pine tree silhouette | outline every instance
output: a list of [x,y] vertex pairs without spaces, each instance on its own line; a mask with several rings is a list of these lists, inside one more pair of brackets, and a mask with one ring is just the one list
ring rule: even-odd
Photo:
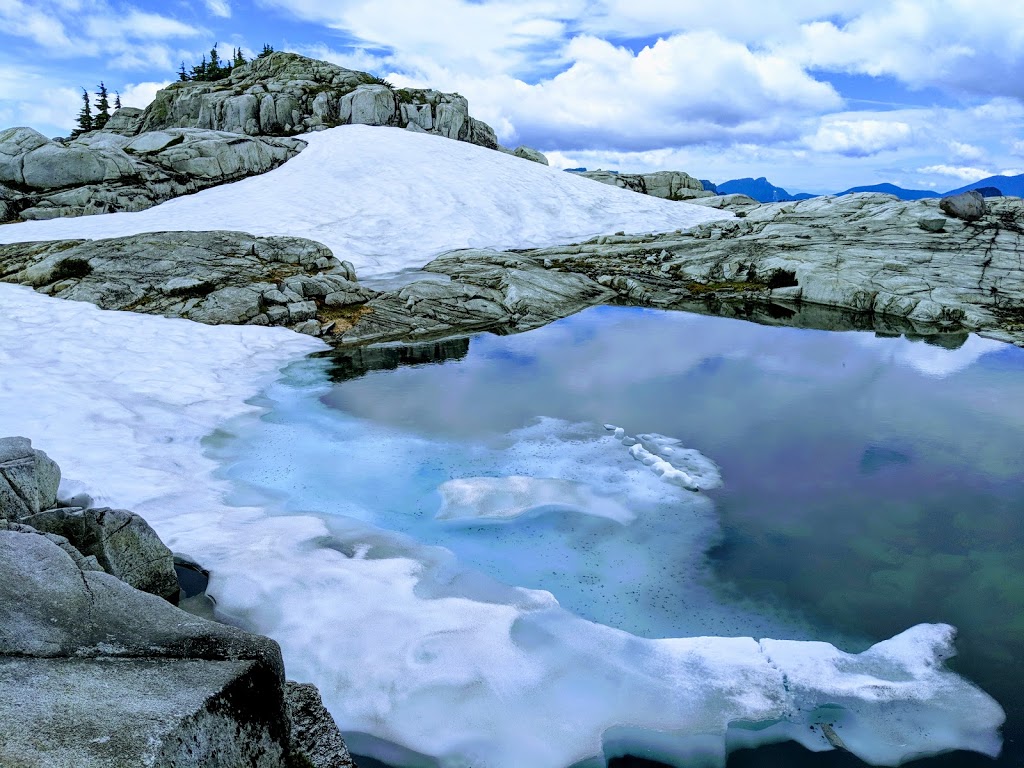
[[93,130],[93,119],[91,111],[90,99],[89,94],[86,89],[82,88],[82,95],[83,105],[79,113],[77,120],[77,127],[72,133],[72,137],[76,137],[86,132]]
[[98,92],[96,96],[95,106],[98,111],[93,121],[93,127],[96,129],[102,129],[106,124],[110,117],[110,106],[108,96],[108,91],[103,81],[101,81],[98,87]]

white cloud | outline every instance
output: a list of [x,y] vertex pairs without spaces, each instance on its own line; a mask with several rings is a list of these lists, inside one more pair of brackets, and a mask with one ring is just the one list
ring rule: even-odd
[[207,8],[212,15],[222,18],[229,18],[232,14],[231,6],[227,0],[205,0]]
[[561,53],[572,64],[554,77],[532,85],[506,75],[489,77],[468,76],[435,67],[421,76],[424,82],[466,94],[480,118],[510,125],[515,134],[504,137],[544,148],[574,149],[599,146],[642,150],[707,141],[764,140],[795,136],[797,116],[818,114],[841,105],[840,97],[830,85],[816,80],[788,62],[770,54],[752,52],[749,48],[706,31],[660,40],[636,53],[593,36],[573,37]]
[[775,46],[792,60],[813,68],[861,73],[874,76],[889,75],[913,87],[931,86],[956,89],[976,94],[1024,95],[1024,2],[974,4],[963,0],[901,0],[897,2],[880,2],[856,16],[838,24],[833,20],[820,19],[801,25],[799,40],[779,43]]
[[854,157],[862,157],[901,147],[910,142],[913,136],[912,127],[905,122],[870,119],[830,119],[822,122],[815,134],[806,138],[805,143],[812,149],[819,152],[833,152]]
[[171,83],[171,81],[165,81],[161,82],[144,82],[136,84],[127,84],[120,93],[122,106],[129,107],[145,108],[152,102],[157,92]]
[[970,161],[975,161],[984,159],[986,152],[981,148],[971,144],[952,140],[948,142],[949,149],[959,158]]
[[1010,153],[1016,156],[1024,157],[1024,140],[1016,140],[1011,143],[1010,148]]
[[937,174],[954,177],[969,183],[997,174],[992,171],[974,167],[962,166],[953,166],[941,164],[919,168],[921,173]]

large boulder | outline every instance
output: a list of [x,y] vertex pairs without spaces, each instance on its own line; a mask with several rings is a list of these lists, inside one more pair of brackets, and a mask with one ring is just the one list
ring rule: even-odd
[[282,692],[284,678],[280,650],[273,641],[191,616],[152,595],[139,592],[109,574],[81,569],[67,553],[43,535],[8,530],[0,532],[0,721],[0,765],[90,768],[150,765],[174,767],[254,765],[263,768],[284,768],[289,758],[289,725]]
[[979,221],[988,211],[984,196],[977,189],[958,194],[942,198],[939,203],[940,209],[948,215],[969,222]]
[[179,589],[172,553],[142,517],[130,511],[105,508],[55,508],[22,518],[21,522],[39,530],[65,537],[83,556],[93,556],[103,570],[135,588],[163,598],[177,604]]
[[547,157],[542,153],[532,148],[521,145],[512,150],[512,154],[518,157],[545,165],[549,165]]
[[430,89],[398,89],[372,75],[287,52],[276,52],[234,68],[227,77],[215,82],[175,82],[160,91],[141,117],[138,130],[142,132],[178,127],[190,127],[234,132],[250,135],[292,135],[344,124],[395,126],[432,133],[497,149],[497,141],[492,127],[469,116],[467,100],[459,94],[446,94]]
[[0,438],[0,519],[14,520],[41,512],[55,505],[61,475],[58,465],[42,451],[33,449],[30,439],[20,437]]

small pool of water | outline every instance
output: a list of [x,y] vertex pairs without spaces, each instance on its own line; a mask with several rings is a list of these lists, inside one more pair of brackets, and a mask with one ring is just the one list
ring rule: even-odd
[[[727,319],[635,309],[596,308],[530,333],[508,337],[485,335],[415,348],[382,348],[297,363],[267,395],[268,415],[216,449],[238,489],[236,501],[352,518],[449,550],[464,564],[508,584],[550,590],[564,607],[584,618],[646,637],[724,635],[829,640],[855,652],[921,622],[947,622],[959,627],[957,669],[998,699],[1008,714],[1001,765],[1024,765],[1019,685],[1024,670],[1024,350],[970,337],[958,348],[898,338],[767,327]],[[697,494],[664,482],[604,428],[620,426],[627,437],[651,432],[675,438],[717,464],[723,485]],[[844,753],[812,754],[795,745],[732,753],[729,766],[854,765],[860,762]],[[563,486],[494,488],[488,479],[562,477]],[[992,765],[990,759],[956,752],[921,765]],[[465,510],[484,506],[494,514],[466,518]],[[469,478],[464,488],[444,484]]]

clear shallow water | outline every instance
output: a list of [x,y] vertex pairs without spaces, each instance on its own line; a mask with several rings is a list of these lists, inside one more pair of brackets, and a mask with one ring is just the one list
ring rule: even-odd
[[[722,634],[829,639],[855,651],[922,621],[947,621],[960,627],[958,668],[999,699],[1010,716],[1002,764],[1020,765],[1017,684],[1024,641],[1023,547],[1024,351],[974,339],[955,351],[900,339],[762,327],[724,319],[602,307],[519,337],[482,336],[423,351],[398,351],[371,359],[310,360],[296,366],[268,395],[271,414],[220,449],[244,502],[256,495],[290,511],[316,510],[355,518],[451,549],[463,561],[508,583],[551,590],[564,606],[588,618],[646,636]],[[541,475],[553,465],[572,468],[613,495],[627,493],[631,524],[557,507],[515,525],[437,522],[439,484],[455,476]],[[677,437],[719,463],[725,484],[705,497],[667,487],[634,461],[600,427],[610,421],[630,433],[657,432]],[[795,746],[734,753],[729,765],[856,765],[848,754],[812,755]],[[963,754],[932,760],[935,765],[986,765],[992,761]],[[434,356],[448,359],[441,365],[400,366]]]

